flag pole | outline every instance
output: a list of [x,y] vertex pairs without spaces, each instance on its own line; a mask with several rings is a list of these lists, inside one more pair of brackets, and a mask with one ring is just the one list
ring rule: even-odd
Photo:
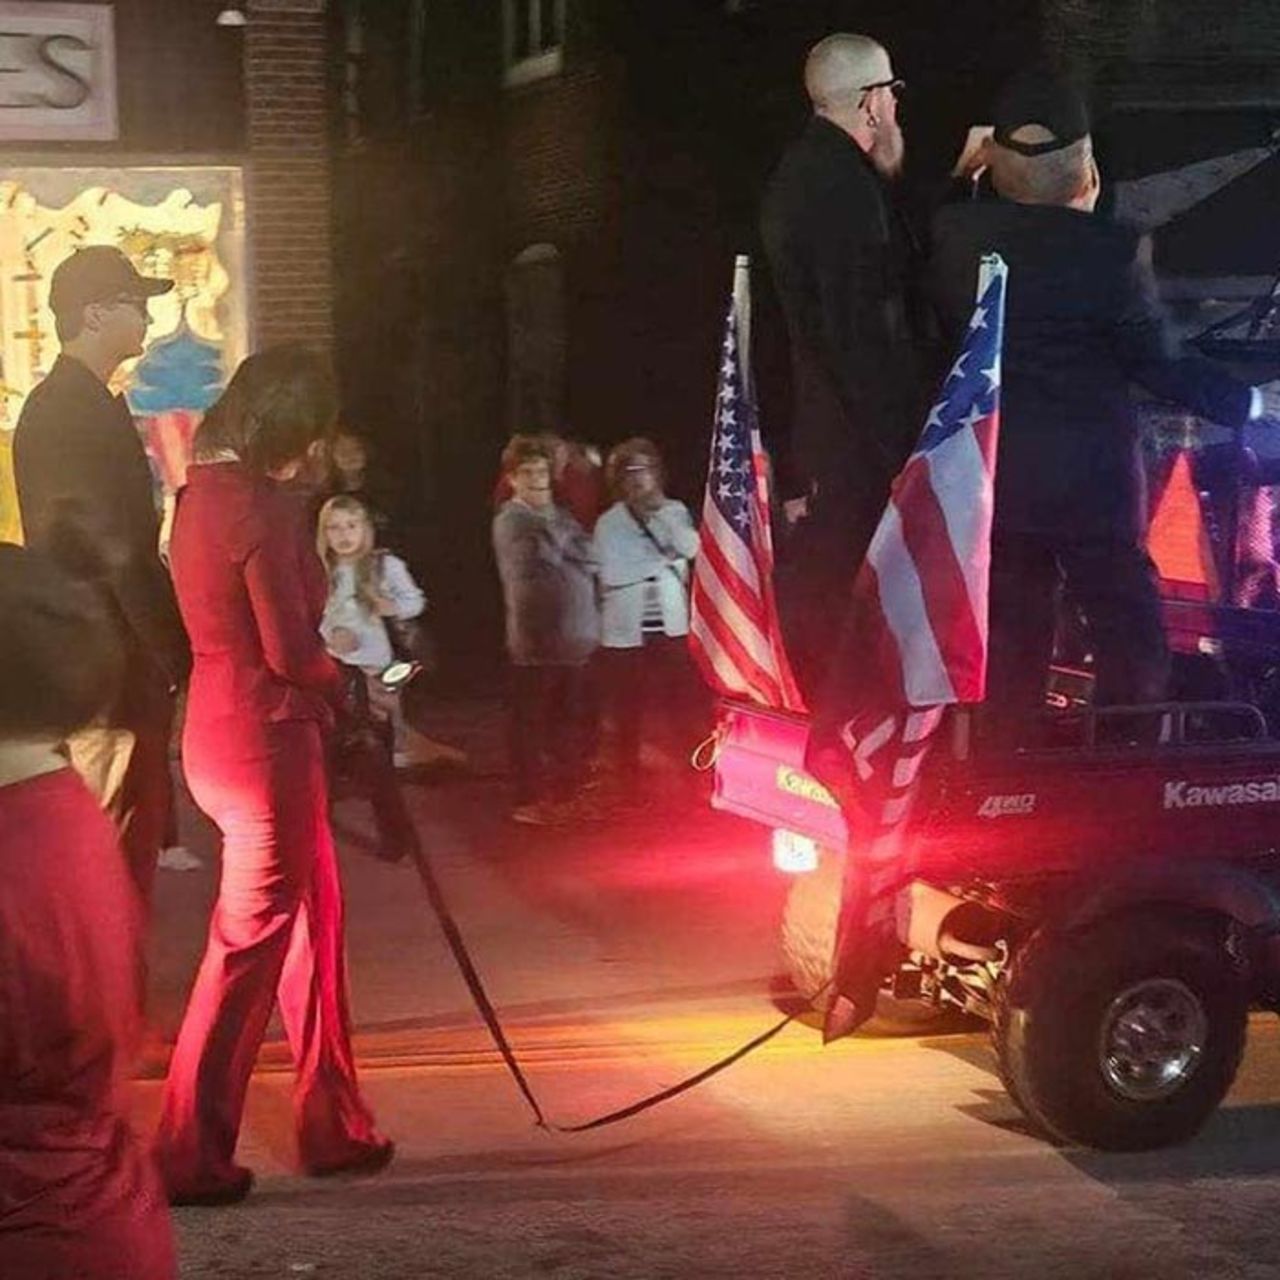
[[742,253],[735,255],[733,287],[732,296],[738,324],[738,341],[742,356],[741,366],[744,389],[748,396],[753,396],[754,390],[752,369],[750,357],[751,320],[750,269],[750,256]]

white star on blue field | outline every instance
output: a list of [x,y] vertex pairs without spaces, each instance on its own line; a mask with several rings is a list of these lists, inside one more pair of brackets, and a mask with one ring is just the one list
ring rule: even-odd
[[755,407],[749,395],[744,394],[736,318],[731,308],[722,353],[709,490],[716,506],[727,523],[749,544],[752,535],[747,496],[754,490],[755,478],[752,454],[752,431],[755,421]]
[[928,452],[959,431],[970,428],[997,410],[1000,379],[998,326],[992,322],[992,317],[999,314],[1005,281],[1003,276],[997,275],[991,281],[973,315],[964,344],[939,392],[938,398],[930,412],[915,452]]

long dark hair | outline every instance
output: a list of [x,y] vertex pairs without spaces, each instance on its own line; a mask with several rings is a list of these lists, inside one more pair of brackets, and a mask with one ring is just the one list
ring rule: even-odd
[[266,349],[243,360],[220,398],[209,410],[196,433],[194,448],[195,461],[207,461],[226,449],[253,470],[265,474],[303,457],[312,443],[328,436],[337,420],[338,405],[336,388],[331,368],[324,358],[302,345],[288,344]]

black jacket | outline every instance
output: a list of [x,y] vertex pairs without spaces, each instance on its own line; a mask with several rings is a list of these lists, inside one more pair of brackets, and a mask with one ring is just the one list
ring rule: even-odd
[[884,183],[855,142],[828,121],[816,116],[784,155],[770,182],[761,212],[761,233],[790,334],[794,385],[792,444],[799,489],[817,481],[820,491],[863,494],[881,503],[919,428],[928,388],[922,384],[918,336],[911,321],[910,283],[915,259],[910,233],[893,207]]
[[1062,207],[1025,205],[1002,200],[982,200],[945,207],[934,220],[933,273],[941,313],[957,344],[973,308],[979,259],[984,252],[997,251],[1010,267],[1004,337],[1000,443],[997,464],[995,520],[997,530],[1072,538],[1140,538],[1145,530],[1145,490],[1130,388],[1131,381],[1212,421],[1233,427],[1248,418],[1250,388],[1202,359],[1181,355],[1171,341],[1139,232],[1099,216]]
[[117,620],[126,655],[123,720],[158,688],[175,686],[190,665],[187,644],[169,577],[158,555],[158,518],[153,499],[150,469],[127,406],[80,362],[63,354],[27,399],[17,425],[14,443],[15,474],[25,542],[54,556],[74,575],[93,582],[108,601]]

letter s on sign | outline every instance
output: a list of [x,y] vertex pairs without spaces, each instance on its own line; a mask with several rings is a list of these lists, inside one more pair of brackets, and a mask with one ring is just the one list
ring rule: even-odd
[[92,86],[78,71],[57,59],[56,55],[62,48],[82,52],[89,52],[93,47],[79,36],[62,33],[47,36],[40,40],[37,51],[40,62],[51,70],[64,87],[64,96],[58,97],[45,93],[44,104],[55,109],[72,110],[84,104],[92,94]]

